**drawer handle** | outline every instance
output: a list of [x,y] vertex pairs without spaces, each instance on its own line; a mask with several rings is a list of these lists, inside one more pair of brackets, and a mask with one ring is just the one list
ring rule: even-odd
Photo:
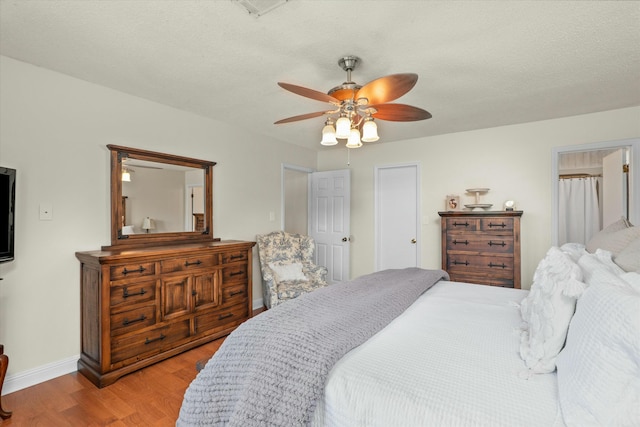
[[132,320],[128,320],[126,317],[123,321],[123,326],[127,326],[134,323],[141,322],[147,319],[145,315],[141,315],[140,317]]
[[454,227],[462,226],[467,227],[469,226],[469,223],[467,222],[461,223],[455,222],[453,223]]
[[243,253],[238,255],[234,255],[230,256],[230,260],[243,259],[244,257]]
[[227,313],[229,314],[220,315],[218,319],[219,320],[220,320],[226,319],[234,316],[233,315],[232,313]]
[[506,265],[504,263],[500,264],[494,264],[491,262],[487,265],[491,268],[497,267],[502,269],[506,268]]
[[490,240],[488,243],[489,246],[494,246],[494,245],[498,246],[502,246],[502,247],[506,246],[506,244],[503,240],[501,243],[496,243]]
[[145,338],[145,345],[158,341],[164,340],[167,337],[161,333],[159,337],[151,339],[147,338]]
[[143,287],[139,292],[135,293],[129,293],[127,288],[125,287],[123,290],[123,298],[127,298],[133,296],[140,296],[145,294],[146,292]]
[[455,259],[452,263],[452,264],[457,265],[465,265],[465,266],[469,265],[468,261],[461,262],[456,260]]
[[230,295],[232,297],[238,295],[244,294],[244,291],[237,291],[235,292],[231,292]]
[[243,271],[236,271],[238,272],[233,272],[229,274],[229,276],[233,276],[242,275],[243,273]]
[[132,270],[127,270],[126,266],[123,270],[123,273],[125,276],[130,273],[137,273],[135,272],[141,273],[145,271],[146,269],[142,266],[141,265],[138,269]]
[[194,262],[185,261],[185,265],[187,267],[195,265],[199,265],[202,264],[202,261],[198,260]]
[[469,244],[468,240],[463,241],[459,241],[455,239],[454,238],[453,243],[454,245],[461,244],[467,245]]
[[497,227],[505,228],[506,226],[507,225],[503,222],[499,224],[495,224],[491,222],[490,221],[489,226],[490,228]]

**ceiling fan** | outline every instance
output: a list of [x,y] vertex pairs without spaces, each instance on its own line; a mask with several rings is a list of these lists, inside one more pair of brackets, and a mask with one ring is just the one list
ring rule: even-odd
[[[347,139],[347,148],[356,148],[362,146],[362,142],[372,142],[378,140],[377,127],[373,119],[402,122],[416,121],[428,119],[432,117],[430,113],[420,108],[404,104],[389,103],[410,91],[416,84],[419,75],[412,73],[394,74],[376,79],[362,86],[351,80],[351,73],[359,62],[359,58],[354,56],[345,56],[338,61],[339,66],[347,73],[347,81],[329,90],[326,94],[315,90],[287,83],[278,82],[279,86],[293,93],[312,99],[329,103],[333,105],[333,109],[294,116],[277,121],[273,124],[283,124],[328,115],[322,132],[323,136],[321,144],[326,145],[337,145],[337,139]],[[334,127],[334,118],[330,115],[339,115]],[[359,134],[362,129],[362,138]]]

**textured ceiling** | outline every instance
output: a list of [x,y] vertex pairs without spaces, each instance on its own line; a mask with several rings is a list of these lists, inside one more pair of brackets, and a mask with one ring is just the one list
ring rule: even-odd
[[431,111],[433,119],[409,123],[378,122],[381,143],[440,134],[540,120],[640,105],[640,1],[371,1],[291,0],[261,16],[250,15],[232,0],[40,1],[0,0],[0,54],[137,96],[251,129],[255,132],[314,149],[327,149],[319,145],[323,117],[277,126],[272,123],[278,119],[325,109],[329,105],[287,92],[276,85],[279,80],[325,92],[346,80],[346,74],[336,63],[344,55],[358,55],[362,61],[351,77],[359,84],[393,73],[414,72],[420,76],[415,88],[397,101]]

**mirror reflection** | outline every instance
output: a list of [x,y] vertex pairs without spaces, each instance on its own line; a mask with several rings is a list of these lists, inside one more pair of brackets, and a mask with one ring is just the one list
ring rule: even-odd
[[148,234],[187,231],[204,231],[205,226],[204,215],[205,211],[204,192],[204,170],[176,165],[152,162],[129,158],[123,159],[122,172],[122,234],[127,235],[143,233]]

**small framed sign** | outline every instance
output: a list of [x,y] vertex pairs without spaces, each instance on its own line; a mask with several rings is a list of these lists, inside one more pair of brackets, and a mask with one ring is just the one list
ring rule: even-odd
[[447,195],[446,198],[446,209],[450,211],[455,211],[460,209],[460,199],[459,195]]

